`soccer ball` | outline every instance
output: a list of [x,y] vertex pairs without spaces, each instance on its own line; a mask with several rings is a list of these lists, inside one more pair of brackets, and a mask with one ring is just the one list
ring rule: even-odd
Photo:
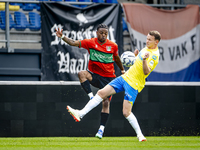
[[133,52],[129,51],[125,51],[121,56],[121,61],[124,66],[129,67],[133,65],[136,59],[135,54]]

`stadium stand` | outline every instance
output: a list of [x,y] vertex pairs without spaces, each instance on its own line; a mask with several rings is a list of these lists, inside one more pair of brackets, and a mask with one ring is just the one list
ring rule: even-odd
[[41,19],[40,15],[36,12],[29,12],[29,22],[30,24],[29,29],[32,31],[39,31],[41,28]]
[[26,3],[22,6],[23,11],[24,10],[25,11],[31,11],[35,8],[36,4]]
[[[77,0],[80,2],[91,2],[91,0]],[[83,8],[89,6],[87,5],[80,5],[78,6]]]
[[11,1],[10,5],[19,6],[21,9],[23,5],[23,3],[12,3]]
[[18,11],[20,8],[21,7],[16,5],[16,6],[9,5],[9,10],[12,11]]
[[15,23],[16,23],[14,27],[16,30],[23,31],[27,28],[29,27],[29,22],[27,20],[26,15],[22,12],[18,12],[20,11],[16,12],[18,11],[14,12],[14,17]]
[[[63,1],[70,2],[77,2],[77,0],[65,0]],[[79,7],[79,5],[70,4],[76,7]]]
[[123,24],[123,31],[128,31],[128,28],[125,20],[123,16],[122,18]]
[[[18,11],[20,8],[20,6],[18,5],[9,5],[9,10],[12,11]],[[5,10],[5,2],[0,2],[0,10]]]
[[105,1],[103,0],[93,0],[94,3],[105,3]]
[[118,1],[116,0],[106,0],[107,3],[118,3]]
[[[23,3],[22,9],[24,10],[22,11],[32,11],[32,10],[37,8],[37,4],[35,3]],[[25,0],[28,1],[36,1],[34,0]]]
[[[5,30],[6,26],[5,28],[6,23],[4,22],[6,22],[5,15],[5,11],[0,11],[0,28],[3,30]],[[15,25],[15,23],[10,13],[9,14],[9,25],[10,29],[14,27]]]
[[5,3],[0,3],[0,10],[5,10]]

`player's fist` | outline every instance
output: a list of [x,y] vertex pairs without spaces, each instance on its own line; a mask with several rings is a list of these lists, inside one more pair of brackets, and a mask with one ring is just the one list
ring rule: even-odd
[[134,53],[136,57],[139,53],[139,50],[137,49],[135,49]]
[[146,60],[149,56],[149,52],[146,52],[143,58],[143,60]]

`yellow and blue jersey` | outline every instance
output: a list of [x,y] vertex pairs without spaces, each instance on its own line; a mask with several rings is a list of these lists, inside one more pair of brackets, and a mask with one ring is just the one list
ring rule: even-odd
[[[149,49],[146,47],[141,50],[136,58],[136,60],[135,62],[129,69],[126,73],[122,75],[123,79],[132,87],[139,92],[144,88],[145,84],[145,80],[148,76],[154,69],[157,65],[159,61],[159,52],[158,47],[155,49]],[[147,64],[151,69],[150,73],[147,75],[144,74],[143,69],[143,58],[146,52],[149,52],[149,58],[145,59],[147,60]]]

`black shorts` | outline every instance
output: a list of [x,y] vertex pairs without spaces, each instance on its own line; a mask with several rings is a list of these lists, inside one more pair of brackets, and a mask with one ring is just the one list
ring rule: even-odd
[[[104,77],[97,74],[91,72],[87,70],[92,76],[92,81],[89,81],[91,85],[92,85],[97,88],[102,89],[104,87],[110,82],[114,79],[116,78],[114,77]],[[112,95],[107,97],[110,99],[108,100],[111,101],[112,97]]]
[[92,85],[97,88],[101,89],[107,85],[108,83],[114,79],[116,78],[114,77],[104,77],[97,74],[91,72],[87,70],[92,76],[92,81],[89,81],[91,85]]

